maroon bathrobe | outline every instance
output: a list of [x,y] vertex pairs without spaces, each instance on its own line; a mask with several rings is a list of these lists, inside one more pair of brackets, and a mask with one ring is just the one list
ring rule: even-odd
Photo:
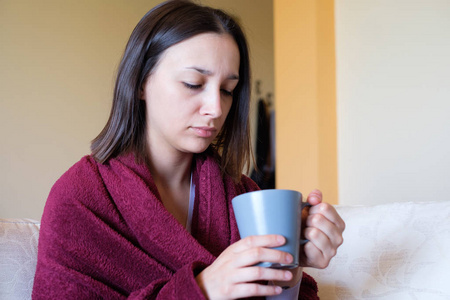
[[[240,184],[234,184],[230,177],[221,180],[219,167],[210,156],[200,155],[196,156],[193,177],[196,189],[191,235],[165,208],[146,164],[136,164],[133,155],[125,155],[100,165],[90,156],[86,156],[73,166],[56,182],[49,195],[42,218],[38,252],[38,260],[33,290],[32,299],[206,299],[195,280],[195,276],[214,261],[225,248],[240,239],[231,204],[232,198],[238,194],[259,189],[255,183],[243,175]],[[300,292],[300,299],[317,299],[317,286],[312,278],[304,274]]]

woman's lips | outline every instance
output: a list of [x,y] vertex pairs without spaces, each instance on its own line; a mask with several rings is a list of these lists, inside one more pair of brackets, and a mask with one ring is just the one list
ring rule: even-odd
[[194,131],[197,136],[205,138],[208,138],[214,135],[216,132],[217,131],[216,128],[212,127],[191,127]]

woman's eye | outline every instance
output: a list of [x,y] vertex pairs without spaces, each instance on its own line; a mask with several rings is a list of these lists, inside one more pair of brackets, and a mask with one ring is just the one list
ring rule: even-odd
[[228,90],[223,89],[221,90],[222,92],[223,93],[228,96],[232,96],[233,94],[233,92],[232,91],[228,91]]
[[[196,90],[201,89],[203,85],[201,84],[192,84],[185,82],[183,82],[184,86],[187,88],[192,90]],[[226,96],[231,96],[233,95],[233,91],[230,91],[226,89],[221,89],[221,93],[225,95]]]
[[197,89],[201,88],[201,85],[200,84],[196,85],[197,84],[191,84],[184,82],[183,84],[189,89]]

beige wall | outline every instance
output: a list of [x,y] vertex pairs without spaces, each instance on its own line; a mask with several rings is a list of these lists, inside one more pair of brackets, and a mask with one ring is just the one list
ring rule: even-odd
[[379,0],[336,0],[336,40],[338,91],[339,183],[341,204],[375,204],[402,201],[450,201],[450,16],[450,2],[446,0]]
[[[23,217],[40,219],[46,198],[51,187],[57,178],[84,155],[89,153],[89,144],[102,128],[106,121],[109,113],[115,70],[129,35],[140,18],[158,1],[144,0],[125,1],[113,0],[82,1],[76,0],[49,0],[31,1],[1,0],[0,6],[0,135],[2,139],[0,154],[0,217]],[[272,0],[251,0],[229,1],[210,0],[203,3],[226,8],[240,17],[249,37],[255,78],[262,79],[264,92],[273,92],[273,61]]]

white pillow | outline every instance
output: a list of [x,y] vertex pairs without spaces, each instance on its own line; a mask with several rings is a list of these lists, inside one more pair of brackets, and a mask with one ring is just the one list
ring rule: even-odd
[[319,296],[324,300],[343,299],[347,300],[356,299],[390,299],[400,300],[407,299],[446,300],[450,299],[450,201],[426,203],[395,203],[372,206],[336,206],[337,210],[346,223],[346,229],[344,233],[344,244],[338,249],[338,253],[326,270],[309,269],[304,270],[317,280],[319,287]]
[[38,239],[40,226],[39,222],[27,219],[0,219],[0,299],[6,299],[10,300],[21,299],[31,299],[31,295],[35,271],[36,267]]

